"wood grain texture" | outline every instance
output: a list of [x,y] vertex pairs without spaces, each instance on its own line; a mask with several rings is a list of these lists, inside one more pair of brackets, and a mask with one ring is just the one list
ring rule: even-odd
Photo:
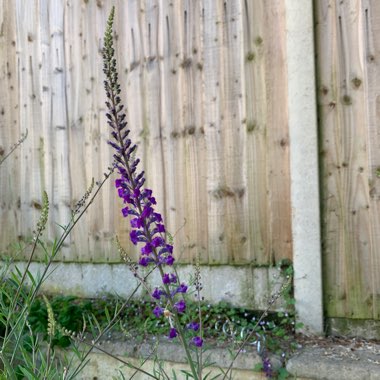
[[321,140],[323,228],[323,252],[326,316],[371,319],[378,319],[380,310],[379,299],[380,294],[379,215],[379,178],[377,170],[380,163],[377,100],[379,96],[379,79],[378,60],[380,52],[377,35],[380,8],[375,1],[347,1],[343,2],[325,1],[317,1],[316,13],[318,25],[316,31],[317,39],[319,86],[319,105]]
[[[20,127],[20,119],[18,95],[19,72],[18,69],[18,57],[16,53],[16,19],[14,9],[6,0],[1,2],[0,11],[0,48],[1,52],[0,65],[0,81],[2,90],[0,92],[0,160],[2,160],[9,151],[12,146],[18,141],[21,135],[26,129]],[[19,147],[0,167],[0,192],[1,196],[0,209],[2,224],[1,237],[11,237],[6,243],[14,242],[18,240],[21,228],[20,217],[21,198],[19,193],[15,192],[14,189],[20,189],[21,185],[21,168],[22,154]]]
[[[59,230],[55,222],[65,224],[70,216],[70,210],[82,196],[93,178],[100,180],[112,160],[112,149],[106,144],[109,134],[104,114],[103,76],[101,58],[102,37],[110,7],[116,4],[115,40],[120,80],[128,108],[128,118],[132,137],[138,144],[138,154],[146,173],[148,187],[153,189],[158,202],[157,210],[164,216],[167,228],[174,236],[177,256],[180,262],[192,262],[198,254],[203,264],[250,264],[269,265],[291,256],[290,182],[287,119],[285,35],[284,7],[276,1],[249,0],[217,1],[120,0],[111,2],[50,0],[45,2],[29,1],[25,7],[20,0],[13,3],[1,2],[0,11],[6,33],[0,36],[2,77],[6,84],[0,92],[6,111],[2,117],[1,146],[10,145],[27,126],[31,135],[6,170],[1,173],[1,193],[7,194],[0,215],[1,225],[10,224],[9,233],[1,242],[2,249],[19,235],[29,237],[38,217],[38,205],[44,188],[49,193],[52,208],[48,236],[52,240]],[[120,262],[112,242],[115,232],[133,258],[139,253],[128,241],[129,222],[121,217],[121,203],[116,197],[113,180],[107,184],[68,241],[59,260],[85,262]],[[14,96],[7,96],[7,86],[14,86]],[[7,77],[7,64],[12,66],[14,76]],[[11,165],[17,166],[9,183]],[[19,211],[15,194],[20,194]],[[18,129],[11,128],[14,119]]]

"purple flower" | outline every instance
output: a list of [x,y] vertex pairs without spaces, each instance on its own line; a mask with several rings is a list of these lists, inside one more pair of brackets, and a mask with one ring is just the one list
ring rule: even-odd
[[166,264],[170,266],[173,265],[173,264],[175,260],[172,255],[170,255],[166,257],[164,261]]
[[143,255],[149,255],[152,251],[152,247],[151,243],[146,243],[146,245],[145,246],[140,249],[142,250],[140,250]]
[[273,374],[272,366],[270,361],[269,357],[265,357],[264,359],[263,357],[263,371],[267,377],[271,378]]
[[140,257],[139,261],[139,265],[140,265],[144,267],[145,267],[149,264],[151,260],[147,257]]
[[156,232],[161,233],[165,233],[165,229],[164,225],[160,224],[157,224],[156,227]]
[[188,288],[184,283],[181,283],[179,287],[177,288],[176,292],[179,293],[186,293]]
[[126,193],[128,194],[124,194],[122,197],[125,203],[127,203],[135,206],[135,203],[130,194]]
[[139,217],[133,219],[131,219],[130,222],[132,228],[141,228],[143,225],[142,219]]
[[136,230],[132,230],[130,233],[130,238],[133,244],[136,245],[139,240],[139,235],[137,231]]
[[170,273],[170,283],[176,283],[177,281],[177,277],[174,273]]
[[178,282],[177,281],[177,277],[174,273],[170,273],[170,274],[165,273],[162,279],[164,284],[169,284]]
[[124,217],[127,217],[129,213],[128,211],[129,211],[128,207],[126,207],[122,209],[122,213]]
[[[157,213],[153,213],[154,220],[157,224],[158,223],[162,222],[162,218],[161,214]],[[156,200],[153,197],[154,201]],[[154,204],[156,203],[151,202]]]
[[149,206],[145,206],[141,214],[141,218],[144,219],[146,219],[150,217],[151,216],[153,212],[153,208]]
[[163,314],[163,309],[161,307],[157,306],[156,306],[153,311],[154,315],[158,318]]
[[184,300],[182,300],[178,301],[178,302],[174,304],[174,308],[176,309],[178,313],[182,313],[184,312],[186,308],[186,304]]
[[194,345],[198,347],[202,347],[203,343],[203,339],[201,337],[197,336],[195,337],[193,337],[191,341]]
[[164,239],[158,236],[154,238],[153,238],[151,243],[155,248],[161,246],[163,243],[164,245]]
[[192,330],[194,331],[198,331],[199,329],[199,324],[195,322],[192,322],[190,323],[186,326],[187,328]]
[[152,297],[158,300],[160,300],[161,296],[163,293],[161,289],[157,288],[155,288],[152,294]]
[[178,334],[176,329],[174,328],[170,328],[169,334],[169,338],[172,339],[176,337],[177,337]]

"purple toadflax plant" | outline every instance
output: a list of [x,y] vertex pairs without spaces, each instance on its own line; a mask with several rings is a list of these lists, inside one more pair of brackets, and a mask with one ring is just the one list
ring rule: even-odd
[[[192,337],[189,343],[185,340],[184,331],[180,325],[178,315],[186,312],[186,303],[182,295],[187,292],[188,288],[186,284],[179,281],[176,275],[168,270],[173,264],[175,260],[173,256],[173,246],[167,242],[162,216],[154,210],[156,202],[151,190],[145,187],[144,171],[138,172],[139,159],[135,157],[136,147],[128,136],[130,131],[127,127],[126,114],[120,96],[121,91],[118,77],[116,60],[114,54],[112,30],[114,15],[113,7],[108,20],[104,41],[103,58],[104,66],[103,70],[106,77],[104,83],[107,99],[106,104],[108,111],[106,115],[111,129],[112,140],[108,142],[116,151],[114,155],[115,164],[119,177],[115,182],[119,197],[123,199],[125,205],[122,209],[122,216],[130,218],[130,240],[135,245],[141,245],[140,252],[139,265],[144,266],[153,265],[161,274],[162,286],[155,288],[150,296],[158,303],[153,311],[157,318],[163,316],[169,320],[170,328],[168,338],[174,338],[179,336],[189,358],[190,366],[194,368],[188,349],[188,343],[200,348],[203,344],[203,339],[199,336]],[[194,322],[189,325],[188,330],[196,331],[195,327],[199,325]]]

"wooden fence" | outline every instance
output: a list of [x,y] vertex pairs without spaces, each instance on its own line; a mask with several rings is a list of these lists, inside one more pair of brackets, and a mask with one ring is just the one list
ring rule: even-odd
[[[200,252],[202,262],[211,264],[236,263],[272,264],[280,259],[291,257],[291,241],[289,183],[284,7],[275,2],[245,1],[130,1],[116,1],[117,16],[115,25],[120,76],[129,110],[129,124],[147,175],[147,181],[158,199],[158,208],[163,214],[169,231],[175,235],[177,251],[183,262],[189,262]],[[3,112],[1,116],[1,144],[4,150],[28,127],[30,137],[2,170],[1,193],[5,195],[1,216],[4,235],[2,246],[30,234],[36,222],[42,190],[47,190],[51,200],[51,237],[57,229],[54,223],[65,223],[70,216],[70,208],[82,195],[93,177],[100,178],[111,162],[111,148],[106,144],[109,134],[105,119],[101,49],[106,20],[112,1],[45,1],[5,2],[2,8],[1,64]],[[116,231],[127,246],[129,223],[120,216],[121,204],[110,181],[83,222],[77,228],[63,254],[64,261],[120,261],[111,240]]]
[[[52,240],[59,229],[55,223],[64,223],[70,218],[70,210],[81,197],[92,178],[99,179],[111,162],[111,148],[106,144],[109,134],[105,119],[101,48],[106,19],[112,4],[116,5],[116,47],[123,92],[129,108],[129,124],[147,175],[147,183],[153,188],[168,229],[175,235],[176,254],[184,262],[191,262],[199,252],[204,264],[240,264],[269,265],[292,256],[287,78],[285,2],[273,0],[176,0],[62,1],[17,0],[0,4],[0,155],[28,128],[29,138],[16,153],[1,166],[0,174],[2,250],[15,240],[28,238],[37,221],[42,191],[47,190],[51,201],[51,216],[48,234]],[[380,6],[376,0],[316,0],[315,7],[320,143],[323,255],[326,316],[379,319],[380,311],[380,150],[378,98],[380,90],[380,38],[379,30]],[[120,260],[112,242],[115,232],[120,235],[122,243],[131,250],[128,240],[128,223],[120,216],[121,205],[110,180],[70,239],[61,256],[62,261],[87,262],[116,262]]]

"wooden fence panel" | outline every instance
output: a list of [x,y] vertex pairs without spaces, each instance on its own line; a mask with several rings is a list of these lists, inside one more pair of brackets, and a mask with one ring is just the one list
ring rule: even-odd
[[[111,163],[112,151],[106,143],[109,133],[105,120],[101,49],[106,20],[112,3],[116,4],[115,36],[120,77],[129,112],[128,118],[132,136],[139,146],[138,153],[147,176],[147,185],[153,189],[168,229],[175,236],[176,254],[182,262],[192,262],[199,252],[203,264],[251,264],[269,265],[283,258],[291,258],[291,225],[286,76],[285,6],[276,1],[253,0],[214,1],[120,0],[114,2],[49,0],[45,2],[31,1],[2,2],[0,12],[6,30],[0,37],[0,63],[3,85],[0,94],[5,111],[0,117],[1,147],[5,150],[26,127],[31,134],[17,154],[5,162],[0,171],[2,202],[0,221],[7,231],[0,244],[3,249],[15,239],[29,237],[37,219],[42,190],[46,189],[51,199],[51,221],[47,230],[51,240],[60,229],[55,223],[64,223],[70,218],[70,210],[81,197],[93,178],[98,181]],[[119,260],[111,238],[116,232],[133,257],[138,251],[128,243],[129,223],[121,217],[120,207],[112,181],[108,182],[67,243],[60,260],[83,262],[115,262]]]
[[379,201],[380,178],[378,168],[380,168],[378,103],[379,93],[379,65],[380,49],[378,33],[380,12],[379,4],[375,1],[329,1],[319,0],[316,8],[319,87],[319,100],[321,135],[322,190],[323,222],[323,250],[325,297],[327,317],[344,317],[351,318],[378,319],[380,311],[380,256]]

